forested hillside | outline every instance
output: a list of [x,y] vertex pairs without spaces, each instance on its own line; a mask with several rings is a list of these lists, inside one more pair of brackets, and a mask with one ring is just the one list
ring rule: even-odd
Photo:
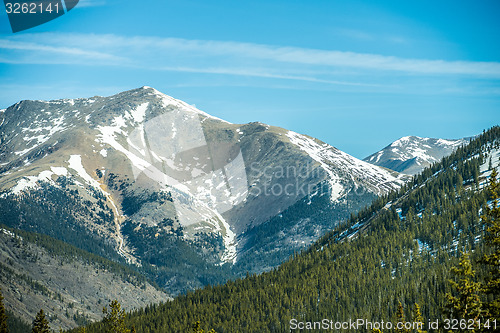
[[53,329],[70,328],[85,324],[102,318],[102,307],[113,299],[119,299],[127,310],[139,308],[151,303],[169,299],[166,293],[150,283],[145,277],[128,266],[108,260],[45,235],[9,228],[0,224],[0,287],[8,313],[10,332],[28,332],[23,326],[23,322],[31,322],[40,309],[44,310]]
[[[289,332],[291,319],[302,321],[319,321],[325,318],[338,321],[360,318],[375,321],[397,321],[403,314],[410,319],[415,302],[420,304],[424,320],[443,319],[447,302],[446,293],[452,293],[450,270],[457,264],[462,251],[472,252],[472,262],[484,253],[484,225],[480,219],[480,213],[488,201],[485,185],[493,167],[499,165],[500,127],[496,126],[484,133],[440,162],[425,170],[399,191],[377,199],[373,204],[321,239],[306,252],[298,254],[273,271],[230,282],[221,286],[212,286],[178,297],[174,301],[159,305],[154,305],[128,315],[126,322],[130,326],[134,325],[138,332],[185,332],[198,320],[204,329],[214,328],[216,332]],[[87,332],[101,332],[102,324],[97,323],[87,327]],[[486,273],[479,266],[477,275],[482,276]],[[402,306],[398,316],[399,302]]]

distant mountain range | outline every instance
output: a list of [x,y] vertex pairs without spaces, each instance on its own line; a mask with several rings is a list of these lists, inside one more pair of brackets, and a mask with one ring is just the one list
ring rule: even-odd
[[298,251],[302,250],[378,197],[399,189],[414,173],[460,146],[465,140],[450,141],[412,137],[403,138],[362,161],[312,137],[260,123],[232,124],[209,115],[188,104],[147,86],[111,96],[47,101],[21,101],[0,112],[0,223],[8,227],[47,235],[97,255],[131,267],[173,295],[210,284],[221,283],[249,272],[258,273],[272,269]]
[[390,169],[408,175],[414,175],[419,173],[432,164],[438,162],[444,157],[449,155],[459,147],[467,144],[471,140],[468,138],[451,140],[428,138],[423,138],[416,136],[407,136],[401,138],[379,151],[363,159],[363,161]]

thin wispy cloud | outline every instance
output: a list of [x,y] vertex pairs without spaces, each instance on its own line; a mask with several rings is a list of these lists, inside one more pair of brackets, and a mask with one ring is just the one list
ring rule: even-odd
[[411,59],[373,54],[326,50],[237,42],[150,37],[144,36],[128,37],[105,34],[81,34],[45,33],[43,34],[26,34],[0,39],[1,62],[15,64],[68,64],[88,66],[109,66],[135,68],[149,70],[215,74],[292,80],[337,85],[367,87],[395,87],[395,83],[389,84],[387,78],[391,78],[420,77],[471,77],[476,79],[495,80],[500,79],[500,62],[449,61],[438,59]]
[[[65,55],[72,52],[76,54],[80,53],[85,56],[94,54],[99,58],[109,58],[114,57],[121,58],[124,62],[116,65],[129,65],[129,62],[124,60],[140,53],[148,60],[154,53],[160,57],[169,55],[161,52],[187,53],[191,57],[227,57],[243,59],[268,60],[284,63],[304,64],[322,66],[397,71],[412,73],[431,74],[483,75],[495,77],[500,77],[500,63],[496,62],[450,61],[443,60],[409,59],[387,56],[330,50],[323,50],[236,42],[191,40],[172,38],[142,37],[125,37],[112,35],[78,34],[48,34],[28,34],[0,40],[0,48],[7,49],[23,49],[31,51],[49,51]],[[139,62],[144,59],[139,58],[134,62]]]
[[252,68],[253,69],[235,68],[218,68],[214,67],[210,68],[166,67],[164,67],[160,70],[180,72],[197,73],[217,74],[241,76],[257,77],[264,78],[272,78],[290,80],[305,81],[330,84],[352,86],[377,87],[387,86],[388,85],[370,84],[360,83],[344,81],[340,81],[320,79],[313,77],[303,76],[285,75],[273,74],[264,70]]
[[36,60],[31,60],[34,52],[38,55],[45,54],[50,57],[50,54],[58,56],[75,56],[79,59],[85,58],[99,60],[125,61],[125,58],[92,50],[88,50],[76,47],[58,46],[37,43],[35,42],[16,41],[5,39],[0,39],[0,49],[15,51],[29,51],[29,54],[24,53],[29,57],[18,59],[13,58],[9,60],[4,57],[4,61],[12,63],[23,63],[36,62]]

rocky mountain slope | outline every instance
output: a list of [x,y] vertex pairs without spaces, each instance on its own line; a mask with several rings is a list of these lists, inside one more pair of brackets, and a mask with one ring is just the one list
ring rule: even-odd
[[372,164],[384,167],[408,175],[414,175],[419,173],[432,164],[438,162],[444,157],[449,155],[459,147],[468,143],[470,139],[461,139],[451,140],[428,138],[423,138],[415,136],[407,136],[397,140],[381,150],[367,157],[363,160]]
[[30,324],[38,311],[42,308],[48,314],[52,329],[71,328],[102,318],[102,308],[112,300],[117,299],[129,310],[136,309],[154,303],[164,302],[170,299],[166,294],[150,284],[139,274],[130,269],[82,251],[46,236],[1,228],[0,229],[0,283],[7,310]]
[[310,244],[352,212],[364,207],[377,196],[399,188],[404,182],[404,176],[359,160],[314,138],[260,123],[232,124],[212,116],[149,87],[143,87],[112,96],[48,101],[22,101],[0,112],[0,208],[4,213],[0,218],[0,223],[12,227],[44,233],[99,255],[136,265],[142,272],[173,294],[223,280],[247,271],[258,272],[274,267],[294,252]]

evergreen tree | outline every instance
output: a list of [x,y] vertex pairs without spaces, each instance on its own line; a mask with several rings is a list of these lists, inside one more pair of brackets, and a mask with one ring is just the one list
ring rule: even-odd
[[200,321],[198,321],[194,323],[192,327],[192,332],[195,333],[202,333],[205,331],[199,327],[201,326]]
[[131,331],[125,327],[125,311],[121,307],[120,303],[116,300],[113,300],[109,306],[109,311],[105,306],[103,309],[103,314],[105,315],[103,321],[105,325],[105,333],[128,333]]
[[398,323],[400,323],[402,327],[396,329],[396,332],[400,332],[405,333],[410,331],[406,329],[404,327],[405,322],[405,318],[404,309],[401,303],[402,302],[398,302],[397,315],[397,319]]
[[498,201],[500,194],[500,185],[497,180],[498,173],[494,168],[490,177],[490,182],[488,190],[489,198],[491,201],[491,209],[487,204],[484,208],[484,213],[481,218],[486,227],[485,243],[487,244],[490,252],[480,260],[490,269],[485,279],[483,286],[486,296],[485,305],[486,315],[492,319],[496,319],[500,318],[500,209]]
[[36,316],[33,322],[32,327],[32,333],[50,333],[49,323],[48,322],[45,316],[43,309],[41,309]]
[[[463,253],[458,267],[452,267],[452,273],[455,277],[455,280],[449,280],[454,290],[454,296],[450,293],[446,293],[447,303],[447,307],[449,310],[450,318],[458,318],[468,320],[472,319],[475,320],[479,320],[482,313],[482,304],[480,298],[481,284],[475,281],[475,272],[472,268],[468,253]],[[473,332],[473,330],[469,330],[468,332]]]
[[424,330],[425,328],[425,322],[421,313],[421,310],[419,304],[415,303],[414,307],[413,316],[413,322],[416,323],[421,323],[421,324],[420,328],[417,329],[417,333],[426,333],[428,332]]
[[3,299],[4,299],[0,288],[0,333],[8,333],[9,331],[7,323],[7,317],[5,308],[3,303]]
[[[195,333],[205,333],[205,332],[201,327],[200,321],[198,321],[194,323],[192,327],[192,332]],[[211,329],[208,333],[216,333],[215,330]]]

